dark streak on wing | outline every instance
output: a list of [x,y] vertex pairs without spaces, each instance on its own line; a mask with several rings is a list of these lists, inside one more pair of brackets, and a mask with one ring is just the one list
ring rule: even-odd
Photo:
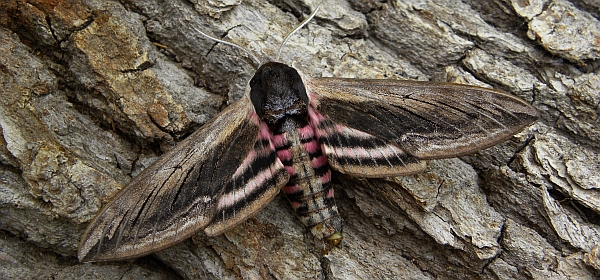
[[389,143],[373,135],[339,124],[334,123],[333,121],[322,116],[322,115],[312,108],[309,110],[313,127],[316,127],[316,133],[318,141],[323,147],[328,159],[330,166],[334,169],[346,174],[363,177],[376,177],[395,176],[412,174],[420,172],[426,167],[425,163],[414,157],[406,153],[393,143]]
[[254,143],[259,131],[257,122],[248,119],[253,109],[247,97],[234,103],[141,173],[108,204],[100,212],[88,227],[80,245],[78,254],[80,261],[115,260],[132,258],[163,249],[183,240],[207,226],[216,212],[217,201],[223,189]]
[[419,159],[449,158],[468,154],[494,145],[505,140],[537,120],[538,112],[528,104],[518,98],[496,90],[464,85],[440,83],[386,80],[369,80],[330,78],[317,78],[306,81],[308,91],[319,112],[336,123],[374,135],[388,143],[394,143],[403,150]]

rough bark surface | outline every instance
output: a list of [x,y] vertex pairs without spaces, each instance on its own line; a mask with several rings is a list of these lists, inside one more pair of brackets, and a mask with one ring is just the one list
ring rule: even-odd
[[510,92],[533,104],[541,112],[541,121],[504,143],[464,158],[432,161],[425,173],[413,176],[367,180],[337,174],[335,192],[345,228],[343,246],[324,256],[312,249],[309,236],[281,195],[252,219],[221,236],[209,238],[201,234],[174,247],[134,261],[91,264],[80,264],[75,257],[79,239],[93,215],[137,174],[180,139],[204,123],[234,99],[240,98],[255,66],[245,53],[203,38],[194,28],[244,47],[265,61],[275,59],[282,39],[318,5],[319,0],[223,0],[201,1],[8,0],[0,2],[0,278],[5,279],[124,279],[485,279],[595,279],[600,273],[600,72],[600,5],[595,1],[534,0],[450,1],[325,0],[316,18],[287,42],[279,59],[313,76],[434,80],[490,86]]

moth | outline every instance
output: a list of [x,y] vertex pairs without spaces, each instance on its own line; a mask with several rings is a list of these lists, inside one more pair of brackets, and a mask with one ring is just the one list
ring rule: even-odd
[[289,66],[278,62],[268,62],[259,67],[247,87],[245,95],[224,110],[141,173],[100,211],[88,227],[79,246],[78,257],[81,262],[116,260],[134,258],[167,248],[201,231],[210,236],[218,235],[243,222],[267,205],[282,189],[300,219],[317,239],[333,247],[342,240],[342,219],[335,204],[331,178],[331,170],[358,177],[382,177],[414,174],[425,170],[427,160],[455,157],[473,153],[506,140],[537,120],[539,114],[533,107],[516,97],[497,90],[459,84],[390,80],[330,78],[312,78]]

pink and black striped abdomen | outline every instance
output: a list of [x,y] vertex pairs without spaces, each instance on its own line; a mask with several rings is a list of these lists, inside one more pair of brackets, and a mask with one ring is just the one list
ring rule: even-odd
[[301,220],[317,238],[327,240],[335,245],[341,240],[342,220],[335,205],[333,189],[331,183],[331,173],[327,158],[316,138],[314,128],[308,125],[272,136],[272,141],[277,151],[277,155],[290,175],[290,179],[283,189],[289,201]]

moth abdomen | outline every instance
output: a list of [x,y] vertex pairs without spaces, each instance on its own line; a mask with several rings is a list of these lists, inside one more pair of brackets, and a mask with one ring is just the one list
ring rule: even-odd
[[342,220],[335,205],[334,194],[331,182],[331,172],[327,158],[316,138],[314,128],[307,123],[301,127],[278,134],[273,134],[273,142],[276,147],[278,156],[284,165],[291,178],[283,189],[291,205],[304,225],[308,227],[317,239],[326,240],[330,243],[335,245],[341,240]]

